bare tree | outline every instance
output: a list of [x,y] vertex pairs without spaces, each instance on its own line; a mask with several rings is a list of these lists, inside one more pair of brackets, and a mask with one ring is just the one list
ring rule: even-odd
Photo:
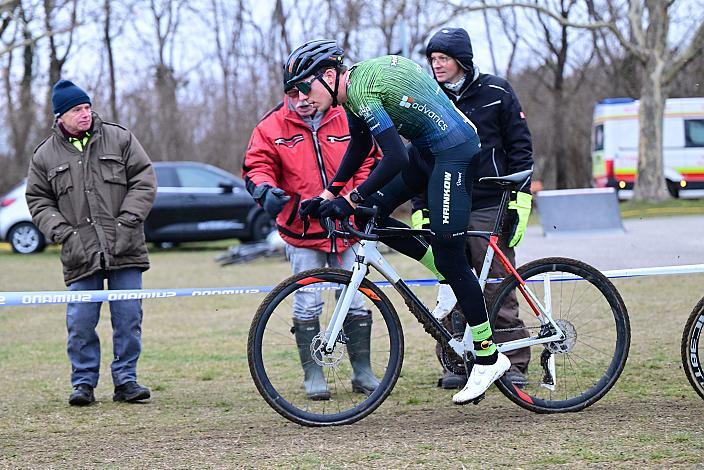
[[10,25],[13,18],[14,13],[19,6],[20,2],[19,0],[14,0],[12,1],[0,1],[0,38],[2,38],[4,32]]
[[[78,24],[77,16],[78,0],[62,0],[58,1],[50,0],[43,0],[44,16],[44,24],[45,28],[44,33],[48,35],[49,61],[47,98],[46,101],[46,115],[51,117],[51,87],[61,78],[62,70],[71,51],[73,43],[75,29]],[[67,8],[69,12],[67,22],[63,27],[56,24],[62,20],[58,19]],[[65,41],[62,41],[65,35],[49,34],[62,28],[67,30]],[[63,45],[63,51],[60,50]]]
[[[662,155],[664,110],[668,87],[683,68],[704,50],[704,12],[694,10],[690,11],[692,23],[691,34],[672,50],[668,43],[671,39],[669,33],[672,17],[671,12],[677,0],[643,0],[630,2],[627,14],[629,38],[617,26],[617,22],[613,18],[609,30],[615,36],[631,57],[635,59],[641,76],[640,103],[639,109],[640,129],[637,184],[635,185],[634,198],[638,200],[659,201],[670,198],[665,184],[663,159]],[[610,11],[616,11],[617,5],[609,0],[607,4]]]
[[190,153],[186,144],[185,131],[181,124],[178,101],[176,94],[179,83],[174,67],[174,50],[177,33],[181,18],[182,9],[187,5],[186,0],[149,0],[148,9],[151,15],[152,26],[154,37],[153,50],[154,86],[156,94],[156,114],[152,116],[152,124],[156,125],[155,134],[152,143],[155,147],[152,151],[156,160],[175,160],[189,158]]
[[112,44],[111,26],[113,15],[110,0],[104,0],[103,7],[103,40],[106,52],[109,78],[109,99],[111,115],[111,119],[118,121],[119,117],[117,105],[117,99],[115,69],[115,63]]
[[5,97],[7,105],[5,112],[9,126],[11,146],[15,161],[20,165],[26,160],[30,136],[36,123],[35,114],[35,103],[32,91],[33,80],[35,73],[35,43],[32,39],[31,24],[32,18],[25,5],[19,2],[16,27],[16,34],[20,35],[25,45],[21,50],[21,78],[18,86],[13,82],[14,51],[7,54],[7,62],[3,75]]
[[[536,44],[528,44],[531,51],[531,55],[542,58],[543,67],[550,72],[551,78],[543,82],[549,94],[548,112],[545,118],[553,134],[543,155],[538,151],[538,156],[544,159],[540,176],[546,188],[555,188],[560,189],[589,186],[591,178],[590,158],[583,158],[584,152],[576,152],[570,151],[571,124],[568,118],[571,99],[577,91],[572,87],[578,87],[584,82],[581,80],[571,81],[571,87],[567,79],[569,71],[582,69],[591,61],[593,54],[583,58],[584,62],[570,65],[570,47],[572,43],[567,26],[558,24],[555,29],[555,23],[540,12],[536,12],[536,19],[531,29],[535,30],[539,38]],[[557,0],[554,5],[562,18],[569,19],[579,0]]]
[[559,11],[538,1],[534,3],[514,2],[468,6],[451,4],[458,13],[485,9],[524,8],[538,11],[556,20],[563,26],[591,30],[606,30],[615,37],[628,53],[636,59],[642,78],[639,113],[640,125],[638,176],[634,194],[634,199],[656,202],[669,198],[665,183],[662,153],[662,127],[667,87],[684,67],[704,49],[704,14],[701,9],[689,12],[690,25],[680,43],[674,50],[668,46],[670,25],[672,20],[671,13],[676,4],[683,9],[683,3],[676,0],[629,0],[626,11],[622,11],[622,5],[615,0],[604,0],[603,4],[596,6],[594,0],[585,0],[584,8],[597,20],[580,22],[575,22],[563,17]]

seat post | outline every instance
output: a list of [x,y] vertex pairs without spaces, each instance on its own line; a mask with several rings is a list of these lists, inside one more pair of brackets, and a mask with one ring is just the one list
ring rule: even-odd
[[506,213],[508,203],[510,198],[511,186],[507,185],[503,191],[502,197],[493,232],[491,233],[498,236],[501,232],[503,227],[505,213]]

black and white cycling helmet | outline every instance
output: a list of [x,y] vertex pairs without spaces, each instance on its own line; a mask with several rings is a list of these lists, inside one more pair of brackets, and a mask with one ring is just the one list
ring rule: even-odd
[[[343,64],[344,51],[340,48],[334,40],[324,39],[319,39],[305,43],[293,51],[289,56],[284,66],[283,76],[284,86],[284,91],[288,91],[294,88],[296,83],[324,68],[334,67],[339,74],[339,69]],[[335,90],[331,90],[325,82],[320,80],[333,97],[333,106],[337,104],[337,79]]]

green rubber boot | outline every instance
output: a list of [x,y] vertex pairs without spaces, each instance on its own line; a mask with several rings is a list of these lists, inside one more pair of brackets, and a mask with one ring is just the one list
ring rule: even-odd
[[307,396],[311,400],[330,400],[330,395],[321,365],[317,364],[311,356],[310,347],[314,337],[319,333],[320,329],[319,319],[314,320],[300,321],[293,318],[293,325],[292,332],[294,333],[304,373],[304,386]]
[[348,339],[347,348],[351,365],[353,370],[353,376],[351,382],[353,391],[370,395],[379,386],[379,381],[375,376],[372,370],[370,362],[371,329],[372,325],[372,319],[371,314],[363,316],[352,316],[347,322],[344,327],[344,332]]

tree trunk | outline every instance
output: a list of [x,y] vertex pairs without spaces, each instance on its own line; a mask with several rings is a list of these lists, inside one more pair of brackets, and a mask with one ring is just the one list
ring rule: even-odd
[[164,64],[157,65],[155,85],[157,94],[159,110],[157,117],[159,125],[158,130],[159,140],[158,138],[159,150],[158,160],[186,160],[188,156],[188,148],[183,140],[183,130],[180,124],[180,117],[178,103],[176,95],[177,87],[177,82],[172,69]]
[[[16,123],[17,127],[13,128],[12,138],[16,161],[20,163],[27,160],[27,148],[29,144],[28,140],[35,123],[35,105],[32,90],[32,85],[34,73],[34,44],[30,42],[24,47],[23,60],[23,75],[20,87],[20,105]],[[31,39],[31,34],[28,29],[25,29],[24,34],[25,39]]]
[[109,95],[111,115],[110,119],[116,122],[119,122],[118,111],[116,101],[116,90],[115,69],[111,37],[110,28],[111,30],[111,21],[112,17],[110,4],[110,0],[105,0],[103,8],[105,17],[104,22],[104,43],[106,48],[109,77]]
[[665,182],[662,151],[663,141],[663,123],[665,100],[661,83],[661,66],[649,67],[645,75],[641,92],[639,112],[640,131],[637,174],[634,195],[634,199],[649,202],[659,202],[669,198]]
[[550,153],[553,161],[556,167],[556,189],[566,189],[575,187],[571,185],[571,175],[576,169],[571,163],[574,156],[571,156],[567,150],[567,137],[565,109],[566,101],[564,95],[563,81],[559,80],[559,86],[552,90],[553,100],[553,108],[551,114],[553,118],[553,139]]

